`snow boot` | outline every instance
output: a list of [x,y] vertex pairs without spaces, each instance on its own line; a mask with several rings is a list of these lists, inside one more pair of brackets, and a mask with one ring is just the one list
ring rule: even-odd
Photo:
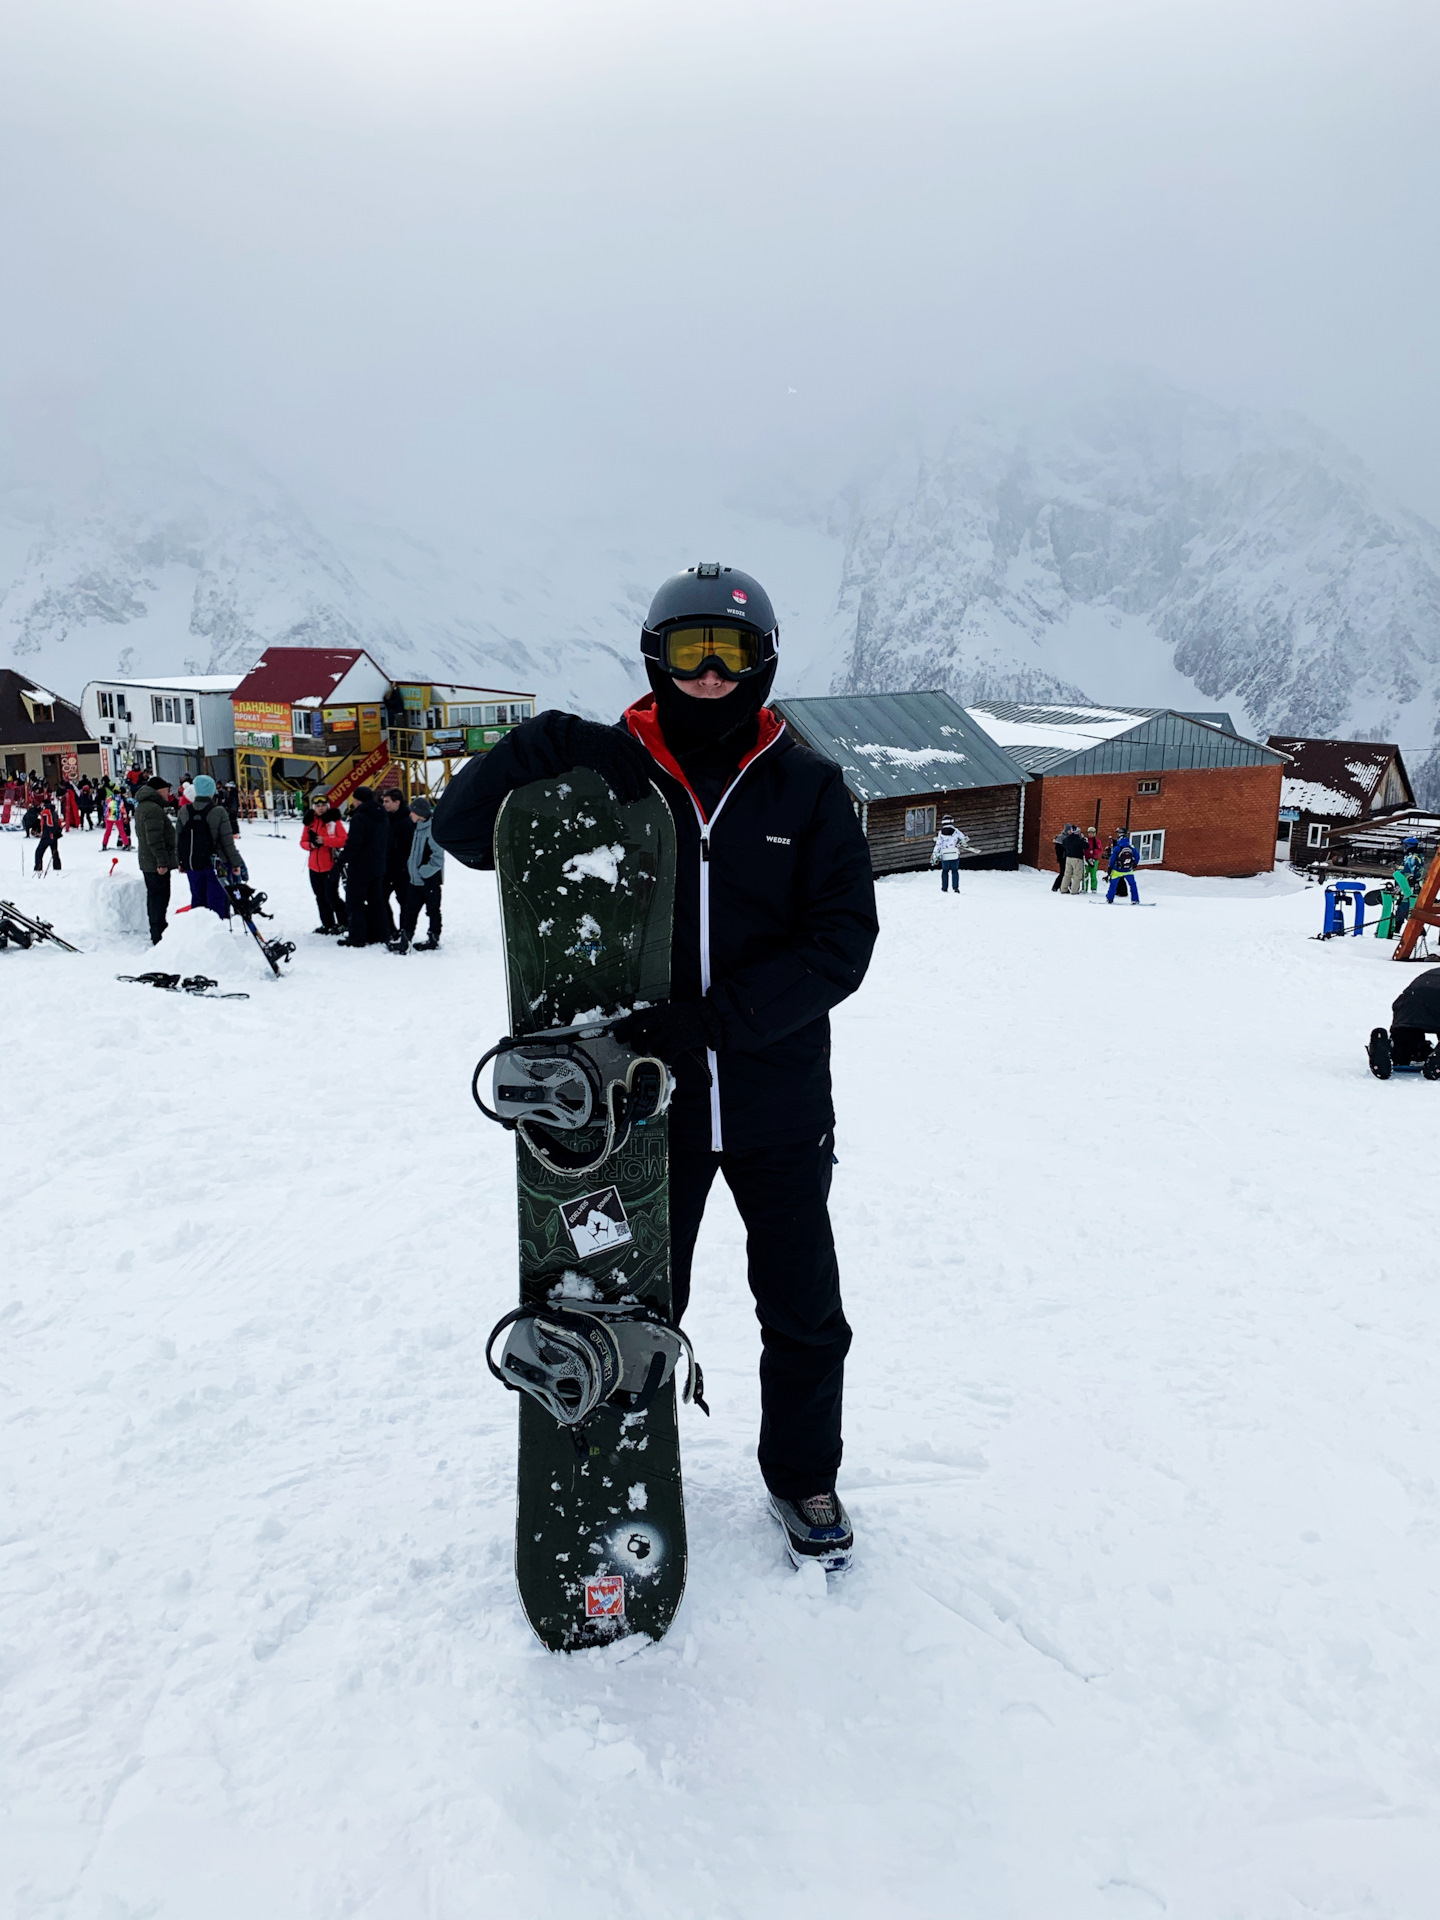
[[853,1552],[853,1532],[848,1515],[838,1495],[832,1492],[815,1495],[798,1502],[786,1500],[771,1492],[770,1511],[784,1529],[786,1549],[792,1564],[798,1569],[809,1561],[818,1561],[825,1571],[842,1571],[849,1567]]
[[408,953],[411,943],[409,936],[402,931],[393,938],[387,942],[387,950],[394,954],[401,955]]
[[1393,1064],[1389,1031],[1383,1028],[1373,1029],[1367,1048],[1367,1055],[1371,1072],[1378,1080],[1387,1080],[1392,1076]]
[[439,938],[428,937],[424,940],[414,943],[414,951],[425,951],[438,950],[440,946]]

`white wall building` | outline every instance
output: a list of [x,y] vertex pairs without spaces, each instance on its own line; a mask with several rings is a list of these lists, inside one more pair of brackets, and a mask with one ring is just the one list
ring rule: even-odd
[[183,675],[146,680],[108,679],[89,682],[82,692],[81,711],[89,732],[101,745],[101,772],[115,778],[134,766],[164,774],[176,783],[203,772],[225,781],[234,779],[234,718],[230,697],[243,675]]

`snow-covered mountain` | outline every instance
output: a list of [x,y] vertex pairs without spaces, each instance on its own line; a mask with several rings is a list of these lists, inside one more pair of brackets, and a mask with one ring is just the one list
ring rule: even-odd
[[847,660],[836,686],[850,691],[945,686],[959,697],[1132,699],[1229,706],[1255,730],[1397,739],[1411,748],[1434,741],[1440,705],[1440,530],[1383,496],[1360,462],[1304,420],[1269,421],[1141,383],[1077,405],[1034,411],[1023,424],[970,423],[933,444],[908,447],[846,493],[845,554],[833,630]]
[[1032,405],[889,443],[868,464],[815,455],[792,472],[783,510],[753,472],[723,508],[676,484],[673,500],[617,481],[583,526],[572,515],[477,517],[475,533],[414,532],[281,483],[237,449],[99,459],[63,485],[20,478],[0,500],[0,657],[73,696],[96,674],[244,669],[268,643],[364,644],[392,670],[534,690],[544,702],[612,715],[643,685],[634,637],[653,585],[675,566],[700,557],[730,558],[766,578],[782,614],[782,692],[947,687],[960,698],[1064,698],[1230,708],[1249,729],[1398,739],[1421,782],[1440,786],[1440,531],[1385,496],[1359,461],[1302,419],[1266,420],[1132,378],[1063,404]]

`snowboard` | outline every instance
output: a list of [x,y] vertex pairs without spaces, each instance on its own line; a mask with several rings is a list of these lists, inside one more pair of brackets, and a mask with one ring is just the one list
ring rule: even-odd
[[[622,807],[597,774],[581,769],[513,791],[501,806],[494,837],[512,1035],[518,1038],[609,1016],[668,998],[676,852],[669,806],[658,791]],[[515,1575],[523,1608],[538,1638],[551,1650],[577,1650],[637,1633],[661,1639],[679,1607],[686,1575],[686,1546],[675,1386],[673,1377],[641,1413],[603,1403],[578,1431],[563,1426],[527,1394],[520,1394]],[[643,1123],[597,1167],[578,1175],[554,1171],[516,1134],[521,1307],[625,1302],[670,1315],[667,1121],[663,1113]]]

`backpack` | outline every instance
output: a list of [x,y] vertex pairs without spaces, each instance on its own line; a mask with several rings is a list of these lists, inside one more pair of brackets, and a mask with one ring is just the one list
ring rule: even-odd
[[188,816],[180,831],[178,849],[179,866],[185,871],[203,871],[213,865],[214,851],[213,840],[207,820],[208,808],[201,813],[192,802],[187,810]]

